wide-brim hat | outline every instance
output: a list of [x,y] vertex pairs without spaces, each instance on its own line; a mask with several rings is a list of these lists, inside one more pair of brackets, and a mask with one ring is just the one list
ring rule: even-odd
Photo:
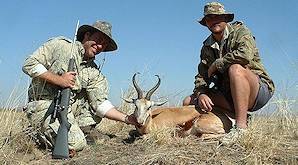
[[103,21],[97,21],[92,25],[83,25],[79,27],[77,34],[77,40],[81,42],[82,42],[84,38],[84,34],[87,32],[98,31],[105,35],[108,40],[109,40],[108,43],[107,47],[103,50],[105,52],[117,50],[117,45],[113,38],[112,37],[111,31],[112,27],[110,23]]
[[201,25],[206,26],[206,22],[205,19],[207,15],[225,15],[226,17],[226,21],[229,22],[233,21],[234,17],[234,14],[229,12],[226,12],[223,5],[217,2],[210,2],[212,3],[207,3],[204,7],[204,17],[198,20],[198,21]]

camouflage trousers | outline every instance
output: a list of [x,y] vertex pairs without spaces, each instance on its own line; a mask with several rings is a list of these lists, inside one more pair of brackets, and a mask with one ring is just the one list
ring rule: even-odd
[[[55,143],[55,140],[60,123],[57,118],[55,122],[50,123],[50,115],[42,125],[42,121],[44,116],[48,109],[52,101],[50,100],[40,100],[38,101],[33,101],[28,103],[26,113],[32,128],[34,139],[36,139],[38,144],[44,145],[47,149],[48,148],[52,149]],[[91,110],[89,106],[88,102],[84,102],[83,100],[77,100],[72,103],[68,111],[68,121],[71,125],[70,129],[68,133],[68,139],[69,149],[73,149],[77,151],[82,150],[87,144],[85,136],[80,127],[85,126],[98,124],[101,120],[101,118],[95,115]]]

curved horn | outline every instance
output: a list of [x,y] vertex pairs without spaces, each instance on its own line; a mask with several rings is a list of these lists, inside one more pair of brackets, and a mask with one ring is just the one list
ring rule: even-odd
[[166,101],[162,102],[154,102],[154,106],[160,106],[168,102]]
[[136,82],[135,78],[137,74],[141,74],[138,72],[134,74],[132,79],[133,83],[134,86],[136,90],[138,95],[138,99],[144,98],[143,97],[143,92],[142,91]]
[[156,85],[151,89],[148,91],[145,98],[148,100],[150,100],[150,99],[152,95],[160,85],[161,81],[160,77],[158,75],[154,75],[158,77],[158,81]]

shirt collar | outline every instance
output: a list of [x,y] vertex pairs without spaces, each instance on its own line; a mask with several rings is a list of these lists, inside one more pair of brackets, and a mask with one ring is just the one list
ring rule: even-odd
[[[205,40],[204,45],[209,46],[215,49],[218,49],[219,51],[220,47],[219,44],[215,41],[212,35],[212,34]],[[222,44],[223,42],[223,41],[227,39],[230,34],[231,31],[233,30],[230,24],[228,23],[224,30],[223,38],[221,42]]]

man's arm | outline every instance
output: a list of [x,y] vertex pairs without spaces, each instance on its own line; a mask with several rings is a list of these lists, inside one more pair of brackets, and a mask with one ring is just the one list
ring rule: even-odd
[[[61,45],[64,45],[69,44],[69,41],[58,39],[51,39],[45,43],[41,46],[26,59],[22,68],[23,72],[33,78],[40,78],[52,84],[57,85],[64,88],[69,87],[73,87],[74,85],[74,76],[77,74],[74,72],[67,72],[61,75],[56,74],[49,70],[49,69],[53,64],[55,60],[57,54],[56,49],[60,49]],[[63,69],[66,70],[67,68]],[[66,64],[65,67],[67,67]]]
[[126,115],[126,114],[119,111],[115,108],[112,108],[106,112],[105,117],[112,120],[123,122],[127,124],[138,125],[140,125],[137,122],[136,118],[132,115]]
[[124,113],[117,110],[107,98],[109,90],[108,86],[108,82],[106,78],[100,73],[96,70],[92,71],[93,75],[91,75],[91,79],[87,87],[87,91],[89,102],[93,110],[94,109],[95,110],[97,115],[101,117],[105,117],[112,120],[124,122],[127,124],[130,124],[137,125],[136,118],[132,115],[127,115]]
[[73,88],[75,84],[75,80],[76,72],[67,72],[61,75],[62,76],[53,73],[49,71],[46,72],[36,77],[41,78],[52,84],[59,86],[63,88],[69,88],[67,87]]
[[51,65],[53,57],[53,53],[55,46],[55,45],[52,41],[48,41],[41,46],[29,56],[28,57],[25,61],[22,68],[23,72],[33,78],[37,77],[44,73],[48,71],[48,69]]
[[200,60],[200,62],[198,66],[198,72],[196,76],[195,75],[195,80],[194,84],[195,84],[194,92],[197,96],[198,95],[201,93],[206,93],[208,89],[208,86],[206,81],[205,80],[208,76],[208,68],[209,68],[208,64],[210,60],[208,57],[208,54],[206,54],[205,47],[203,47],[201,51]]

